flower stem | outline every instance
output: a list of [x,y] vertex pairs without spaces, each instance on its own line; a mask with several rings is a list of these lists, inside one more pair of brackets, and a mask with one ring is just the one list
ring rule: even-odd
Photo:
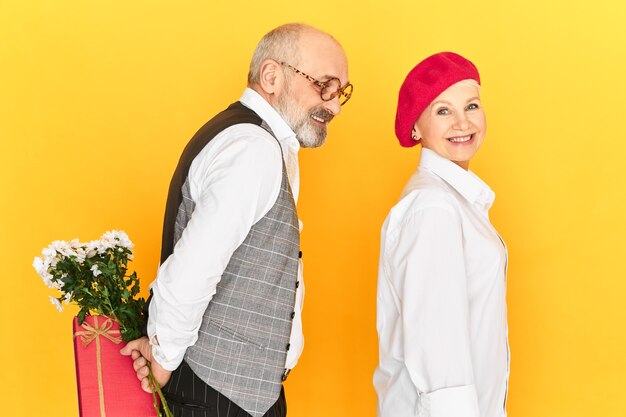
[[159,404],[157,398],[154,387],[156,386],[156,382],[154,379],[151,369],[149,367],[149,376],[148,374],[150,384],[152,389],[151,392],[153,399],[153,405],[157,414],[157,417],[162,417],[160,410]]
[[158,417],[163,417],[160,411],[156,397],[157,393],[161,403],[161,405],[166,417],[173,417],[173,414],[169,408],[166,400],[159,385],[153,375],[151,368],[151,364],[149,361],[147,362],[149,371],[149,381],[151,385],[154,404],[155,409],[157,412]]

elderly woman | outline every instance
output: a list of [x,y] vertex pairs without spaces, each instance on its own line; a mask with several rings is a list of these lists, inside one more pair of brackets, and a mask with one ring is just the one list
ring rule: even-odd
[[409,180],[398,203],[391,210],[382,229],[377,302],[377,321],[380,361],[374,375],[374,383],[378,397],[378,417],[428,416],[433,417],[505,417],[509,366],[505,294],[507,259],[505,244],[489,221],[488,211],[494,200],[494,192],[469,169],[469,163],[482,144],[486,130],[486,121],[480,98],[480,78],[476,67],[468,60],[454,53],[444,52],[426,58],[407,75],[399,94],[395,130],[401,145],[407,148],[422,143],[419,167]]

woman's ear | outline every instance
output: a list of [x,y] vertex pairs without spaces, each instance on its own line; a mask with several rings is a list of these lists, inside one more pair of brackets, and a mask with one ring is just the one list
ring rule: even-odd
[[416,121],[412,129],[412,139],[416,141],[420,141],[421,139],[421,134],[417,125],[417,121]]

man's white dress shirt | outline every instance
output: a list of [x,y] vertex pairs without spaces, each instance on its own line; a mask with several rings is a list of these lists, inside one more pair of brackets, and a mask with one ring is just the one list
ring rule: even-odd
[[[279,194],[282,177],[281,148],[294,200],[297,202],[299,187],[298,153],[300,146],[295,134],[275,110],[254,90],[247,88],[239,101],[258,114],[269,126],[276,138],[260,126],[249,124],[240,124],[227,128],[212,139],[192,162],[189,172],[191,195],[196,207],[191,218],[172,254],[159,268],[156,279],[151,286],[153,297],[149,307],[148,334],[153,343],[152,350],[153,356],[162,367],[168,370],[175,370],[182,361],[187,348],[196,342],[203,315],[216,290],[217,285],[233,253],[245,239],[251,227],[273,207]],[[295,313],[285,367],[291,369],[295,366],[303,348],[301,312],[304,293],[301,262],[299,263]]]
[[505,298],[507,258],[506,247],[489,220],[488,211],[496,197],[491,189],[475,175],[424,147],[421,154],[419,167],[409,180],[398,203],[391,209],[382,230],[377,299],[377,323],[380,363],[374,374],[374,385],[378,393],[378,417],[504,417],[509,368],[508,333]]

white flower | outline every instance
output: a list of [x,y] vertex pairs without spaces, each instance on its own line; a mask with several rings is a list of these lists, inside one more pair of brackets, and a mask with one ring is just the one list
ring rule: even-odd
[[57,240],[56,240],[49,245],[48,249],[53,250],[59,253],[64,256],[68,256],[73,252],[71,247],[69,243],[65,241]]
[[98,254],[103,255],[107,250],[112,248],[115,247],[116,242],[112,239],[107,239],[103,238],[98,241],[95,241]]
[[71,299],[73,293],[71,292],[69,292],[65,294],[63,301],[64,303],[68,303],[72,300]]
[[43,260],[44,264],[48,266],[53,265],[51,266],[56,266],[58,260],[57,253],[56,249],[54,249],[51,244],[49,247],[45,248],[42,250]]
[[59,288],[59,284],[52,281],[53,277],[48,271],[50,265],[45,261],[41,258],[35,257],[33,263],[34,268],[42,279],[45,284],[50,288]]
[[43,259],[38,257],[35,257],[32,265],[35,270],[37,271],[38,275],[43,276],[44,272],[48,272],[45,270],[48,268],[45,268]]
[[89,243],[85,251],[86,253],[86,258],[90,258],[94,257],[97,253],[97,247],[95,246],[90,246],[91,244],[91,242]]
[[123,231],[112,230],[105,233],[101,236],[101,240],[113,243],[111,247],[116,246],[120,246],[128,249],[132,249],[134,245],[130,240],[127,234]]
[[79,239],[75,239],[70,242],[70,245],[72,249],[72,255],[76,257],[76,261],[79,263],[83,263],[86,257],[86,253],[84,245],[77,240]]
[[73,240],[69,242],[58,240],[53,242],[48,246],[47,250],[44,248],[44,255],[50,256],[51,254],[50,264],[54,267],[57,263],[60,257],[75,257],[80,264],[84,261],[84,256],[80,247],[80,243],[77,239],[73,239]]
[[104,249],[101,249],[101,244],[100,240],[94,240],[87,243],[85,248],[86,256],[87,258],[91,258],[97,254],[101,254],[104,253]]
[[78,263],[84,262],[86,255],[84,245],[80,243],[78,239],[74,239],[69,242],[58,240],[53,242],[46,248],[42,252],[45,258],[49,259],[49,265],[56,266],[59,256],[64,257],[74,257]]
[[91,270],[93,273],[94,277],[96,277],[102,273],[98,268],[98,266],[97,265],[93,265],[91,268]]
[[49,296],[51,303],[56,306],[57,310],[60,312],[64,311],[62,306],[58,299],[55,298],[51,296]]

